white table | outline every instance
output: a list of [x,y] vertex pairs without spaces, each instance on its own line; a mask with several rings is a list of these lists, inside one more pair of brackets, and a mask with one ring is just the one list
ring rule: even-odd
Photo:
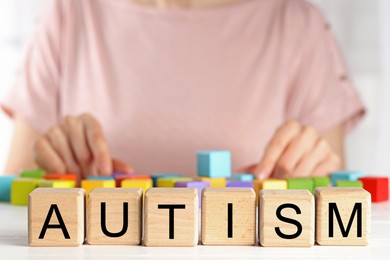
[[372,204],[372,231],[368,246],[351,247],[341,246],[336,247],[326,246],[314,246],[310,248],[266,248],[258,246],[202,246],[182,248],[162,247],[157,248],[140,246],[98,246],[84,245],[80,247],[71,248],[59,247],[28,247],[27,242],[27,207],[21,207],[13,206],[4,203],[0,203],[0,259],[12,259],[14,260],[25,259],[122,259],[126,258],[133,259],[153,259],[158,258],[175,259],[193,259],[197,258],[208,259],[213,259],[217,258],[226,259],[335,259],[390,259],[390,202]]

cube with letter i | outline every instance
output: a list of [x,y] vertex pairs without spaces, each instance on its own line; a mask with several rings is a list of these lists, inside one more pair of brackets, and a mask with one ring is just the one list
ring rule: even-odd
[[205,188],[202,193],[201,240],[203,245],[255,245],[256,237],[256,213],[255,194],[252,188]]

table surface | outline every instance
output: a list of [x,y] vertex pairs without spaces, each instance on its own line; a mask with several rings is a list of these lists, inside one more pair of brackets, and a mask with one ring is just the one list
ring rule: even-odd
[[191,259],[195,258],[210,259],[222,258],[227,259],[362,259],[390,259],[390,202],[372,204],[372,218],[371,235],[368,246],[320,246],[316,245],[310,248],[268,248],[257,246],[202,246],[179,248],[181,247],[156,247],[134,246],[99,246],[85,245],[78,247],[29,247],[27,243],[27,207],[14,206],[4,203],[0,203],[0,259],[59,259],[121,259],[125,258],[138,259],[153,259],[157,258],[180,259]]

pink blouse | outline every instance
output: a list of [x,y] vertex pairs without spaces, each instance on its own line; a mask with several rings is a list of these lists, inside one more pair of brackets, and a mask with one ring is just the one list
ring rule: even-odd
[[302,0],[245,0],[219,7],[191,9],[163,9],[136,4],[126,0],[51,0],[40,18],[15,85],[2,105],[12,113],[23,117],[40,132],[59,122],[63,116],[89,112],[96,116],[104,128],[112,156],[134,165],[139,173],[177,172],[192,176],[196,171],[196,154],[197,150],[224,149],[232,151],[233,170],[258,162],[267,143],[278,126],[288,119],[295,119],[304,124],[311,125],[322,131],[344,122],[349,131],[364,114],[364,108],[348,77],[333,36],[321,13],[310,4]]

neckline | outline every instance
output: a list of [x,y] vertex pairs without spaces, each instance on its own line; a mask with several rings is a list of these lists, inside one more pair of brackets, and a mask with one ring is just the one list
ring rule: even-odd
[[239,9],[244,9],[258,1],[262,0],[244,0],[233,3],[215,6],[208,7],[188,8],[161,8],[149,5],[145,5],[130,1],[124,0],[101,0],[99,1],[104,2],[107,4],[115,4],[126,10],[147,14],[151,15],[172,16],[188,16],[207,15],[209,14],[214,15],[217,13],[227,13]]

